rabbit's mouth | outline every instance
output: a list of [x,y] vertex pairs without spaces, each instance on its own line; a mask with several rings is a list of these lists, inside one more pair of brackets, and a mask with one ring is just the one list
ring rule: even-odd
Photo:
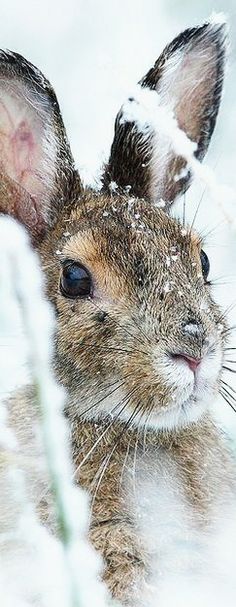
[[152,425],[156,424],[156,427],[170,429],[178,427],[182,427],[198,421],[202,415],[204,415],[214,403],[214,396],[217,393],[219,384],[219,377],[222,365],[222,352],[220,347],[210,349],[201,359],[192,357],[182,352],[167,355],[165,361],[163,361],[159,370],[166,384],[169,385],[171,394],[169,402],[161,412],[157,410],[152,420]]
[[198,421],[215,403],[215,397],[219,389],[223,353],[220,341],[213,333],[212,338],[208,340],[205,349],[195,348],[183,350],[167,350],[166,343],[151,349],[151,357],[147,355],[144,363],[144,357],[140,358],[135,354],[126,354],[124,363],[123,353],[117,361],[117,367],[112,380],[106,381],[106,376],[101,380],[100,373],[98,383],[88,382],[87,363],[84,370],[80,367],[78,400],[73,400],[77,404],[70,407],[70,415],[74,415],[74,407],[79,405],[79,414],[88,420],[96,420],[107,419],[110,424],[124,422],[131,427],[143,427],[155,430],[172,430],[182,428]]
[[[99,406],[95,412],[93,397],[90,404],[87,394],[85,399],[86,405],[85,415],[87,419],[109,417],[110,423],[115,423],[116,419],[126,423],[133,427],[144,425],[146,429],[161,430],[171,430],[183,428],[197,422],[214,404],[214,397],[217,393],[219,386],[219,378],[222,365],[222,351],[219,345],[213,349],[209,349],[199,361],[190,356],[186,356],[183,352],[159,355],[158,362],[155,366],[155,376],[158,381],[158,387],[152,386],[149,377],[149,396],[146,398],[146,390],[143,381],[139,387],[135,386],[130,389],[124,386],[124,382],[116,382],[119,387],[118,391],[113,388],[111,395],[105,393],[95,401]],[[152,401],[152,413],[147,405]],[[160,397],[161,392],[164,396]],[[147,409],[147,415],[144,414]]]

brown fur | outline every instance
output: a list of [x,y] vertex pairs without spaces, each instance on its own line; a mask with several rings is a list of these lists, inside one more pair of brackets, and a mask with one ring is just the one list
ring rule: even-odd
[[[136,604],[149,581],[153,549],[159,555],[159,546],[151,549],[139,523],[137,512],[142,493],[142,481],[151,480],[158,490],[159,482],[168,476],[176,500],[181,499],[186,504],[190,524],[204,533],[210,532],[218,512],[230,502],[235,490],[235,465],[225,439],[211,418],[208,410],[193,421],[180,405],[172,428],[157,425],[161,416],[170,414],[183,397],[173,371],[173,382],[169,382],[164,369],[170,369],[175,356],[184,353],[196,358],[220,359],[222,363],[227,332],[224,317],[212,299],[210,287],[203,278],[200,255],[201,240],[196,233],[151,204],[152,179],[160,184],[159,197],[166,194],[166,207],[187,185],[187,180],[174,180],[175,175],[184,164],[183,159],[167,155],[164,173],[158,174],[158,162],[154,178],[150,164],[153,152],[153,140],[145,141],[134,125],[126,124],[124,133],[120,133],[119,118],[109,164],[105,171],[103,193],[82,189],[79,177],[74,170],[61,119],[59,114],[54,134],[60,153],[54,168],[57,189],[53,188],[38,212],[39,199],[34,207],[39,228],[36,234],[32,228],[30,198],[21,186],[18,197],[12,202],[12,186],[8,186],[10,170],[6,166],[2,181],[1,208],[21,218],[37,242],[37,248],[46,278],[46,289],[57,315],[54,367],[58,379],[68,390],[66,414],[70,422],[75,479],[91,493],[91,540],[105,559],[105,579],[113,595],[127,605]],[[199,95],[184,104],[180,94],[175,106],[179,123],[198,141],[198,157],[202,158],[207,148],[218,111],[222,81],[225,33],[222,26],[206,25],[184,33],[167,48],[157,63],[142,81],[142,85],[161,90],[163,75],[174,52],[192,53],[191,67],[201,67],[202,50],[207,48],[211,55],[209,67],[205,60]],[[9,402],[11,421],[21,441],[23,451],[26,446],[38,461],[42,446],[36,444],[33,436],[34,396],[29,388]],[[69,299],[59,289],[64,260],[72,260],[85,266],[92,276],[93,292],[91,297]],[[29,476],[31,493],[46,524],[53,525],[46,473],[43,469]],[[204,385],[204,392],[214,400],[219,390],[222,374],[222,367],[210,385]],[[20,74],[16,71],[21,58],[10,55],[11,75],[24,80],[26,62],[22,59]],[[41,75],[28,65],[33,94],[37,97]],[[45,92],[49,117],[54,95],[46,82]],[[201,398],[193,392],[190,409],[200,407]],[[117,180],[116,194],[111,192],[110,178]],[[53,108],[52,130],[58,109]],[[185,330],[189,324],[195,327],[193,332]],[[129,197],[128,190],[141,198]],[[176,84],[181,94],[181,78]],[[194,85],[189,74],[189,88]],[[4,191],[10,192],[7,202]],[[184,75],[184,91],[186,95],[186,80]],[[68,162],[63,164],[64,153]]]

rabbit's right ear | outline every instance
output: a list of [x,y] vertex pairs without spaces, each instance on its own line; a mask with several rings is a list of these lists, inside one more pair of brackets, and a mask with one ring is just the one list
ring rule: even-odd
[[75,174],[74,165],[58,104],[55,94],[50,84],[44,77],[41,72],[21,56],[15,53],[0,51],[0,212],[7,213],[13,216],[26,226],[33,240],[40,240],[47,229],[55,223],[59,212],[63,205],[68,201]]
[[[140,82],[137,89],[122,107],[116,118],[115,133],[110,156],[103,178],[103,185],[106,192],[116,189],[123,192],[158,203],[162,199],[166,204],[166,209],[175,200],[176,196],[183,193],[190,184],[191,175],[184,158],[174,152],[168,128],[165,133],[165,118],[172,112],[180,128],[196,146],[195,156],[201,161],[207,150],[215,124],[220,102],[224,72],[225,53],[227,30],[221,18],[213,18],[211,22],[184,31],[167,46],[155,64]],[[159,120],[162,115],[162,124]]]

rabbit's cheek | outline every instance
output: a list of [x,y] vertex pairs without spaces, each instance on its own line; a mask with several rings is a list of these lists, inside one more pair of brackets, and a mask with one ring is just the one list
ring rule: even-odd
[[212,352],[210,350],[204,357],[201,364],[197,370],[196,373],[195,383],[196,389],[202,385],[212,385],[217,383],[221,369],[222,369],[223,354],[222,349],[219,347]]
[[87,388],[81,389],[80,393],[79,412],[84,415],[85,419],[90,420],[105,418],[111,422],[117,419],[124,419],[124,412],[127,400],[126,395],[122,388],[119,387],[119,381],[114,381],[113,387],[109,389],[97,389],[96,394],[90,394]]
[[159,421],[164,426],[170,428],[174,426],[183,426],[190,423],[196,422],[214,403],[214,399],[218,386],[219,377],[222,365],[222,352],[220,348],[217,348],[214,353],[210,352],[204,356],[195,373],[189,367],[185,360],[181,357],[177,360],[167,361],[161,365],[160,371],[164,381],[169,388],[170,392],[170,401],[165,413],[161,413]]

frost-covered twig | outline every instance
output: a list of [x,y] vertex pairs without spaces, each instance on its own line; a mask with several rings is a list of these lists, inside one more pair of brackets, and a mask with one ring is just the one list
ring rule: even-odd
[[[52,375],[50,367],[51,363],[52,345],[53,317],[51,309],[42,296],[43,286],[36,255],[30,247],[25,231],[10,218],[0,218],[0,250],[1,258],[0,281],[1,298],[0,319],[9,316],[10,324],[14,313],[14,296],[19,304],[24,328],[29,345],[29,359],[41,421],[42,435],[56,511],[58,532],[64,554],[65,574],[67,581],[68,598],[66,607],[105,607],[108,599],[106,588],[98,578],[100,571],[100,561],[86,540],[88,513],[87,497],[83,491],[73,486],[66,422],[63,415],[63,407],[65,399],[64,391],[57,384]],[[6,281],[13,298],[4,303],[4,288]],[[1,440],[8,440],[8,446],[12,447],[9,442],[13,435],[5,433]],[[57,576],[62,576],[59,570]],[[35,525],[34,530],[40,529]]]

